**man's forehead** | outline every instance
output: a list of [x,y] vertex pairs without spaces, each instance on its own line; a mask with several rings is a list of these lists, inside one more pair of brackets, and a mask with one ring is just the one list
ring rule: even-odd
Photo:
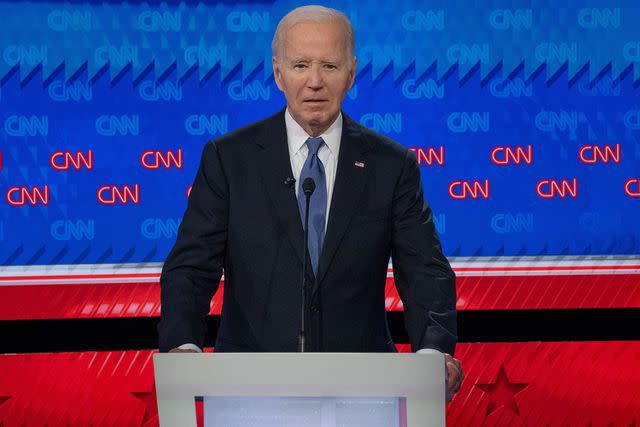
[[339,39],[317,39],[302,37],[298,38],[294,37],[287,37],[282,44],[282,52],[287,59],[319,59],[329,61],[334,61],[341,60],[346,54],[346,43]]

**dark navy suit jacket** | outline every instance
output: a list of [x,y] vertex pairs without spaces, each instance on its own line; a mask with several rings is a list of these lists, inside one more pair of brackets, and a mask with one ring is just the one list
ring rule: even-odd
[[[186,343],[193,343],[203,347],[210,302],[224,270],[224,296],[221,320],[215,344],[216,351],[296,351],[302,313],[301,292],[303,229],[294,188],[284,182],[292,175],[283,109],[276,115],[226,134],[206,144],[175,244],[164,265],[161,277],[161,321],[158,327],[161,352]],[[317,278],[309,273],[306,314],[307,351],[382,352],[395,350],[387,325],[385,307],[385,287],[389,257],[392,257],[395,282],[403,303],[405,322],[412,349],[431,348],[453,354],[456,341],[455,276],[442,252],[430,209],[423,196],[419,169],[414,154],[398,143],[356,123],[343,112],[343,130],[329,218]]]

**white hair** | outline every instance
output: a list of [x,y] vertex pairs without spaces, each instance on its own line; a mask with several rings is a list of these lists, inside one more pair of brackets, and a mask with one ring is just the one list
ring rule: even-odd
[[316,5],[309,5],[296,8],[291,11],[282,18],[277,25],[272,42],[272,55],[277,58],[283,44],[283,37],[286,31],[295,25],[302,22],[313,22],[318,23],[337,22],[343,25],[345,36],[348,56],[352,61],[355,48],[355,39],[353,27],[348,17],[342,12],[338,10]]

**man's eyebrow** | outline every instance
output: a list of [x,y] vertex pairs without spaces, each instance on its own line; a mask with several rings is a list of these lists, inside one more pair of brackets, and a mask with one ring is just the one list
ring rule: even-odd
[[[320,63],[327,64],[336,64],[340,63],[340,59],[338,58],[327,58],[319,61]],[[294,58],[290,60],[290,63],[304,63],[311,62],[311,60],[307,58],[301,57],[297,57],[299,58]]]

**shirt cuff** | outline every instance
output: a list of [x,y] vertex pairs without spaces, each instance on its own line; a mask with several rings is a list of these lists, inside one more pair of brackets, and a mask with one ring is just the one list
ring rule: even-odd
[[194,350],[200,353],[203,351],[197,345],[190,343],[186,343],[184,344],[179,346],[178,349],[187,350]]

